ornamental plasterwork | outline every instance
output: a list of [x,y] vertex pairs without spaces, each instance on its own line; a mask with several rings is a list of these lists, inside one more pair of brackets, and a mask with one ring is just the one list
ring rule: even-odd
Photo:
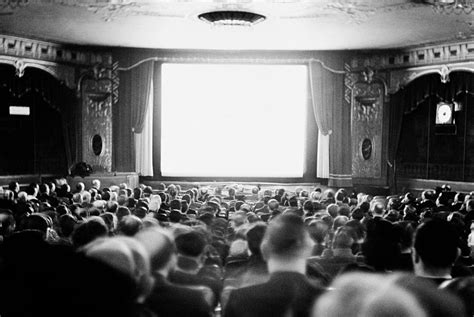
[[51,62],[85,66],[101,63],[105,65],[112,65],[112,58],[110,53],[97,53],[78,48],[71,46],[66,46],[53,43],[5,35],[0,35],[0,56],[10,56],[27,60],[38,60]]
[[[384,104],[386,100],[386,82],[384,73],[377,73],[374,69],[367,67],[362,70],[357,72],[352,71],[346,63],[345,68],[347,72],[344,79],[345,91],[345,100],[351,107],[351,124],[352,146],[352,169],[353,177],[357,178],[378,179],[382,176],[382,152],[383,120]],[[362,148],[365,139],[370,141],[370,155],[364,158]]]
[[[254,9],[264,12],[271,12],[272,16],[284,19],[314,19],[324,17],[342,17],[347,23],[363,23],[378,13],[391,11],[410,10],[416,7],[426,6],[426,4],[414,2],[409,0],[380,0],[376,1],[366,0],[326,0],[312,1],[290,0],[205,0],[157,0],[153,1],[147,0],[65,0],[0,0],[0,13],[10,14],[31,4],[42,5],[57,5],[83,8],[100,16],[105,21],[111,21],[120,17],[133,16],[152,16],[165,17],[186,18],[204,10],[250,10]],[[170,2],[174,3],[170,7]]]
[[474,72],[474,61],[472,62],[458,63],[439,65],[428,66],[395,70],[389,71],[390,80],[389,89],[389,93],[394,93],[415,79],[424,75],[436,73],[440,74],[440,81],[446,84],[449,80],[449,74],[454,71],[463,71]]
[[26,59],[9,56],[0,55],[0,64],[7,64],[15,67],[17,77],[22,77],[24,73],[27,68],[35,68],[40,69],[50,74],[57,79],[62,82],[68,87],[75,90],[75,71],[74,67],[59,64],[46,61],[42,61],[30,59]]
[[465,40],[457,42],[426,46],[422,46],[402,49],[394,51],[387,51],[376,53],[369,53],[362,55],[355,56],[349,63],[353,71],[361,71],[366,67],[371,67],[378,70],[383,69],[393,69],[408,68],[447,64],[474,61],[474,41]]
[[[92,165],[94,171],[99,171],[110,172],[112,164],[112,115],[111,117],[112,107],[111,88],[112,84],[110,80],[106,78],[100,78],[96,80],[90,77],[84,77],[81,87],[81,99],[83,100],[82,123],[82,159]],[[94,135],[100,135],[103,141],[103,149],[99,156],[94,154],[91,141]]]

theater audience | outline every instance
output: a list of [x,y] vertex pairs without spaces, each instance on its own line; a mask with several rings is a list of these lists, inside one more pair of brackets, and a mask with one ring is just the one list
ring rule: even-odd
[[[210,316],[214,312],[219,316],[309,316],[314,300],[321,296],[313,312],[319,316],[382,315],[390,311],[405,316],[464,316],[462,301],[471,313],[473,261],[471,256],[474,201],[471,194],[454,193],[448,187],[424,191],[419,198],[411,192],[386,197],[331,189],[314,191],[300,187],[295,190],[279,187],[275,189],[238,185],[212,187],[195,184],[183,189],[176,185],[159,184],[155,189],[144,185],[131,189],[125,184],[102,189],[97,179],[89,189],[80,183],[73,196],[65,179],[27,186],[23,193],[15,183],[0,194],[0,316],[23,316],[42,315],[52,302],[51,316],[74,315],[73,307],[84,316],[96,316],[91,310],[93,305],[105,316]],[[63,282],[38,279],[33,273],[62,278]],[[107,293],[102,303],[99,297],[89,298],[100,291]],[[59,294],[55,287],[68,289],[69,295]],[[223,197],[221,188],[229,188],[230,197]],[[71,289],[70,283],[77,283],[77,289]],[[57,298],[66,304],[62,310]],[[347,274],[359,271],[355,278]],[[112,297],[122,302],[112,304]],[[336,305],[342,301],[347,305]]]

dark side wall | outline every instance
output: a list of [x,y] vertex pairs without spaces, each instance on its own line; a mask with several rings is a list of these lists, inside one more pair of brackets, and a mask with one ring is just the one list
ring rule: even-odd
[[[200,60],[205,59],[211,61],[220,61],[228,59],[243,59],[258,63],[260,60],[276,60],[291,63],[291,59],[300,60],[319,59],[325,63],[329,67],[340,70],[344,70],[344,61],[350,56],[350,52],[340,51],[336,52],[332,51],[319,51],[315,52],[307,51],[230,51],[176,50],[163,50],[120,48],[112,49],[113,60],[119,63],[119,67],[128,67],[141,60],[152,57],[181,58],[188,60],[195,58]],[[131,172],[135,170],[134,139],[132,130],[131,113],[131,101],[129,97],[130,72],[122,71],[119,74],[120,81],[119,92],[119,102],[114,107],[113,112],[113,170],[120,172]],[[316,156],[314,152],[306,161],[308,165],[312,166],[309,170],[312,175],[314,180],[316,172]],[[350,108],[339,122],[341,127],[350,127]],[[334,89],[340,90],[340,103],[342,108],[343,93],[343,76],[341,76],[341,83],[334,85]],[[309,142],[317,143],[317,132],[314,127]],[[309,120],[314,120],[314,116],[309,116]],[[346,139],[350,141],[350,132]]]

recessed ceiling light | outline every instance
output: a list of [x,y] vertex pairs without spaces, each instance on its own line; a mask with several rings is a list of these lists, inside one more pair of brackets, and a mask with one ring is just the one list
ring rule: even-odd
[[200,14],[198,18],[213,25],[220,26],[252,26],[263,21],[267,18],[263,15],[252,12],[245,11],[225,10],[220,10],[218,11],[212,11]]

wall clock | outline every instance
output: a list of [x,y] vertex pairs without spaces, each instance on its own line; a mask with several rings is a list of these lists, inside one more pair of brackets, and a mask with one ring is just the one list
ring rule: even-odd
[[453,105],[447,103],[441,102],[437,104],[436,111],[436,118],[435,123],[443,125],[444,124],[453,124]]

